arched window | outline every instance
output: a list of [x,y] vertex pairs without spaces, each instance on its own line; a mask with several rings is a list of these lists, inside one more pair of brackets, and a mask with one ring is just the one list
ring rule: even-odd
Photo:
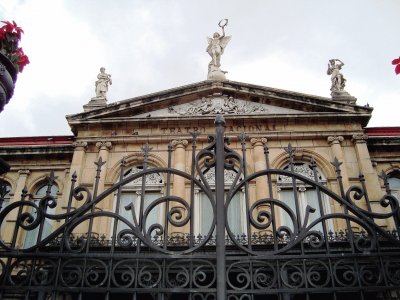
[[390,173],[388,177],[389,188],[390,188],[392,195],[393,195],[398,199],[400,199],[400,173],[399,171],[395,171],[395,172]]
[[[48,184],[41,184],[36,190],[33,195],[32,201],[37,205],[39,205],[39,201],[49,192],[50,195],[57,198],[58,188],[56,185],[52,185],[49,191]],[[40,228],[40,226],[38,226],[34,229],[26,232],[24,247],[27,248],[31,247],[37,244],[38,240],[38,236]],[[43,226],[42,234],[40,240],[45,239],[53,230],[53,222],[51,219],[45,218]],[[46,213],[53,214],[55,213],[55,208],[47,207]],[[38,212],[34,209],[32,209],[31,212],[35,220]]]
[[[293,181],[292,177],[280,175],[278,178],[278,198],[282,201],[291,209],[296,217],[296,222],[300,219],[301,224],[303,224],[307,206],[315,209],[315,211],[309,215],[307,226],[317,219],[321,217],[321,212],[316,187],[299,180],[296,180],[296,186],[297,190],[293,192]],[[308,162],[296,162],[293,167],[293,171],[301,175],[314,181],[314,173]],[[293,221],[287,212],[282,209],[280,210],[281,224],[287,226],[293,230]],[[324,214],[330,213],[331,209],[326,194],[320,193]],[[325,185],[326,183],[326,179],[317,168],[316,170],[319,183]],[[321,222],[313,226],[312,230],[323,232],[323,227]],[[331,218],[325,222],[328,231],[333,229],[333,224]],[[296,209],[295,196],[297,196],[300,215],[296,215]],[[283,170],[290,171],[290,167],[286,166]]]
[[4,180],[0,180],[0,198],[2,198],[1,202],[0,203],[0,211],[6,207],[10,202],[10,198],[11,186],[8,182]]
[[[206,194],[202,192],[197,192],[196,195],[194,211],[196,212],[194,222],[195,234],[206,235],[209,231],[212,224],[213,214],[212,206]],[[245,224],[246,218],[244,193],[240,191],[234,195],[228,207],[227,220],[229,227],[234,235],[241,235],[245,232]],[[225,186],[225,201],[228,192],[236,176],[236,172],[232,170],[224,170]],[[215,191],[215,169],[211,167],[204,175],[211,189]]]
[[[143,197],[143,214],[151,203],[164,195],[164,178],[158,173],[152,173],[145,176],[145,185],[144,194],[142,198],[142,177],[140,177],[123,186],[121,190],[121,195],[119,201],[116,194],[114,204],[114,211],[131,222],[133,225],[132,212],[126,209],[127,206],[132,205],[138,222],[144,215],[140,215],[142,199]],[[146,219],[146,232],[152,224],[163,222],[162,205],[158,205],[150,211]],[[140,165],[129,168],[124,174],[124,178],[128,177],[143,170],[143,166]],[[117,225],[117,234],[122,230],[128,228],[128,225],[120,221]],[[111,230],[111,235],[113,235],[113,224]],[[119,202],[119,207],[115,206]]]

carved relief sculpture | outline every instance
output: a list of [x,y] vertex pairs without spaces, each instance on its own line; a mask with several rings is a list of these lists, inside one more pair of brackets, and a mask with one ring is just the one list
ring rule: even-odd
[[260,112],[264,112],[267,110],[260,105],[255,104],[251,105],[243,101],[239,101],[230,96],[221,95],[223,96],[219,96],[210,98],[203,97],[200,101],[198,101],[191,103],[186,106],[180,108],[170,107],[169,109],[169,113],[176,113],[180,115],[199,115],[222,114],[248,114]]

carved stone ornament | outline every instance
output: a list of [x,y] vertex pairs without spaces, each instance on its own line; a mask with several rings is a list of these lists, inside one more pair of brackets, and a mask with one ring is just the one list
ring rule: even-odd
[[254,147],[258,146],[262,146],[267,143],[267,138],[251,138],[251,140],[250,141],[253,146]]
[[98,150],[110,150],[112,148],[112,144],[111,142],[101,141],[96,143],[96,147],[100,149]]
[[[214,186],[215,184],[215,168],[210,168],[204,175],[204,176],[207,181],[209,185]],[[226,170],[225,168],[224,173],[225,184],[229,184],[233,183],[237,173],[235,171],[231,170]]]
[[176,148],[186,148],[187,144],[188,146],[188,142],[187,140],[183,140],[179,139],[177,140],[173,140],[171,143],[172,146]]
[[184,106],[180,106],[179,108],[171,107],[169,109],[169,113],[175,113],[181,115],[203,115],[226,114],[249,114],[254,113],[265,112],[268,110],[260,105],[255,104],[251,104],[242,100],[237,100],[232,97],[225,95],[217,95],[219,96],[204,97],[200,100],[190,103]]
[[365,143],[368,138],[368,135],[366,134],[354,134],[352,138],[353,143]]
[[73,143],[73,146],[78,150],[86,150],[88,146],[88,143],[84,141],[77,141]]
[[327,140],[329,144],[329,145],[334,144],[339,144],[344,141],[344,140],[343,136],[329,136],[327,139]]
[[[156,173],[152,173],[145,176],[145,184],[148,185],[159,185],[164,183],[163,178],[160,174]],[[126,177],[137,173],[143,171],[143,169],[140,169],[136,167],[132,167],[128,172],[126,172],[124,177]],[[140,177],[129,183],[129,185],[141,185],[142,183],[142,177]]]
[[[311,179],[309,180],[314,180],[314,175],[312,170],[308,165],[307,163],[303,163],[305,164],[298,165],[294,165],[293,167],[295,172],[305,177]],[[292,184],[292,177],[288,177],[283,175],[280,175],[278,179],[278,182],[282,184]],[[317,170],[318,178],[321,179],[321,177],[318,173],[318,171]]]

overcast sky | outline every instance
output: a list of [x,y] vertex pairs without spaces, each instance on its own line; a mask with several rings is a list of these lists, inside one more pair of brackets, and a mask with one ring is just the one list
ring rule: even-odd
[[225,32],[232,37],[221,60],[222,69],[228,71],[227,79],[321,96],[330,97],[330,77],[326,73],[328,59],[339,58],[345,63],[342,72],[347,80],[346,90],[357,99],[358,106],[368,104],[374,108],[373,116],[368,126],[400,126],[400,75],[396,76],[391,61],[400,55],[400,0],[303,0],[215,1],[120,0],[116,1],[102,0],[0,0],[0,20],[14,20],[26,31],[20,43],[31,62],[18,77],[15,94],[0,116],[0,137],[21,136],[72,135],[64,115],[82,112],[83,107],[94,95],[94,83],[100,67],[104,66],[107,73],[112,74],[113,83],[108,92],[109,103],[205,80],[207,76],[207,66],[210,58],[205,50],[207,45],[206,36],[210,36],[219,29],[217,25],[220,19],[226,18],[230,20]]

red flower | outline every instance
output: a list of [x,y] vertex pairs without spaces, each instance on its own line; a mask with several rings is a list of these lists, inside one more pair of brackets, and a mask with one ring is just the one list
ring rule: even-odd
[[19,40],[21,37],[21,33],[25,33],[24,32],[20,27],[18,27],[14,20],[12,23],[7,21],[0,21],[5,24],[1,29],[2,29],[7,33],[15,33],[18,37]]
[[30,62],[28,56],[25,55],[22,48],[19,48],[17,52],[19,58],[17,62],[17,63],[19,67],[19,71],[22,72],[25,65],[29,64]]
[[395,59],[392,62],[393,65],[396,65],[395,70],[396,75],[400,74],[400,57]]
[[0,29],[0,40],[1,40],[5,39],[6,33],[1,27]]

